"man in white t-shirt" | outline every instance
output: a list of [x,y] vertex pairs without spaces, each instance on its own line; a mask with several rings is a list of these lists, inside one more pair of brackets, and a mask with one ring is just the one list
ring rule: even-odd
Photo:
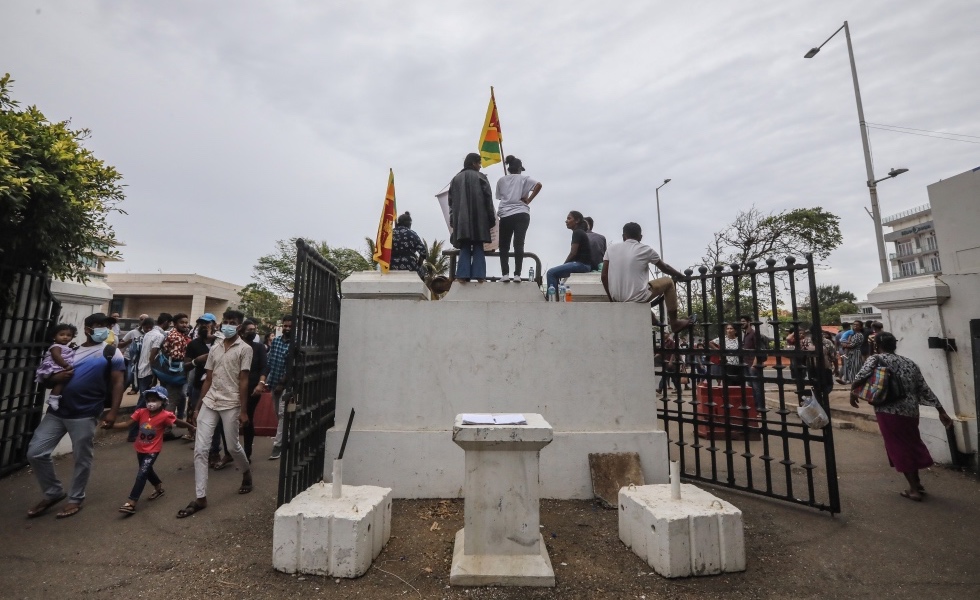
[[[609,246],[603,258],[601,279],[610,302],[633,302],[648,303],[661,298],[666,306],[671,329],[675,334],[697,321],[695,316],[690,319],[679,319],[677,295],[673,277],[684,277],[681,273],[661,260],[659,254],[650,247],[641,243],[642,233],[639,224],[631,222],[623,226],[623,242]],[[670,276],[648,281],[648,269],[650,264],[656,265],[662,272]]]

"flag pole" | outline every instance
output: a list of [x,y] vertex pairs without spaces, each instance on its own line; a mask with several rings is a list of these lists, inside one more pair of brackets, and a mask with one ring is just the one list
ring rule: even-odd
[[[498,131],[498,135],[500,135],[500,140],[498,141],[498,145],[500,149],[501,159],[501,164],[504,172],[504,176],[508,175],[507,174],[507,169],[504,163],[504,159],[505,155],[502,146],[502,135],[499,134],[499,128]],[[491,86],[491,99],[496,113],[498,118],[498,127],[499,125],[499,112],[495,101],[494,92],[493,86]]]

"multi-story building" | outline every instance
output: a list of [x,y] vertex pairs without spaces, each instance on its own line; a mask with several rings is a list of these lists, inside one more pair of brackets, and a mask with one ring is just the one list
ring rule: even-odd
[[941,273],[939,247],[933,223],[931,205],[925,204],[887,217],[882,221],[882,225],[892,227],[892,232],[884,234],[884,241],[894,243],[894,251],[889,254],[890,263],[892,268],[892,279],[899,279],[919,275]]

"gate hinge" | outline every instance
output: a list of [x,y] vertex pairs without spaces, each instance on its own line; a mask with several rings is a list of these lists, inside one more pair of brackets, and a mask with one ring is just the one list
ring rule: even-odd
[[958,352],[956,343],[954,338],[928,337],[928,348],[933,349],[943,349],[948,352]]

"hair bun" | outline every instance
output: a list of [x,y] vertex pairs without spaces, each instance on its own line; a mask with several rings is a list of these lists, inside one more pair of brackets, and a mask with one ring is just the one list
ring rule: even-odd
[[507,155],[504,160],[504,163],[508,165],[512,163],[513,162],[515,157],[512,155]]

